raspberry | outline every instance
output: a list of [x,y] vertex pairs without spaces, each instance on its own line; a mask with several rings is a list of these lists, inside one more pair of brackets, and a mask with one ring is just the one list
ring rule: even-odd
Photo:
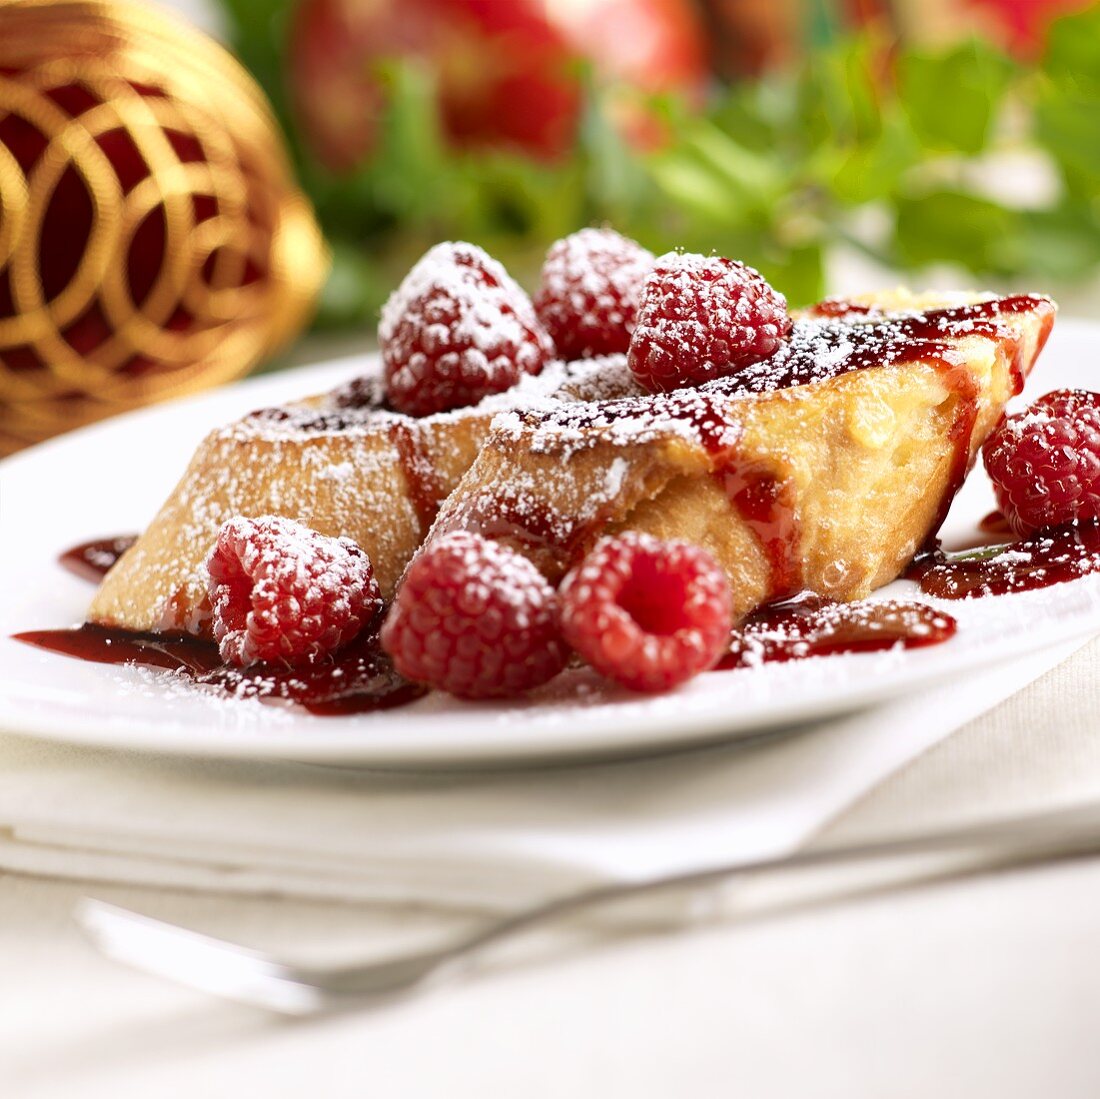
[[1004,418],[983,446],[983,460],[994,486],[1000,508],[1016,533],[1023,536],[1045,527],[1100,520],[1100,393],[1081,390],[1058,390],[1038,399],[1027,411]]
[[535,309],[562,359],[574,359],[626,352],[635,323],[642,285],[654,262],[654,256],[635,242],[608,228],[587,228],[558,241],[550,248],[542,269],[540,289],[535,299]]
[[222,525],[215,545],[206,560],[215,639],[225,663],[244,666],[259,662],[295,665],[311,664],[353,639],[378,616],[382,603],[370,560],[351,539],[326,537],[296,522],[272,515],[253,519],[236,517]]
[[390,404],[398,410],[417,417],[474,404],[486,396],[511,388],[524,373],[538,374],[553,354],[553,345],[538,320],[528,297],[499,264],[478,247],[464,243],[441,243],[430,250],[412,269],[383,307],[378,331]]
[[671,253],[659,258],[644,285],[637,321],[628,352],[629,367],[640,384],[650,392],[668,391],[736,373],[738,369],[770,357],[777,351],[792,325],[784,296],[773,289],[757,271],[739,262],[719,257]]
[[382,643],[398,671],[407,678],[467,699],[513,696],[548,681],[564,667],[568,653],[558,630],[555,593],[534,565],[519,554],[472,532],[458,531],[444,536],[412,560],[382,630]]
[[708,551],[682,541],[663,542],[649,535],[630,532],[601,541],[583,562],[567,576],[560,591],[562,631],[567,642],[599,672],[634,691],[655,692],[666,690],[713,666],[730,641],[731,595],[726,577]]

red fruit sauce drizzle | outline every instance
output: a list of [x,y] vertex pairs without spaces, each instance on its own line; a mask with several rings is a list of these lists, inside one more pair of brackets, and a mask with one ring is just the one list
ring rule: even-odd
[[426,534],[432,523],[446,494],[436,474],[430,458],[425,454],[420,433],[415,427],[396,420],[389,426],[389,437],[397,452],[399,464],[410,496],[420,524],[422,537]]
[[[401,678],[380,646],[377,629],[367,632],[323,662],[303,668],[287,668],[260,664],[242,670],[224,664],[214,643],[185,634],[159,633],[143,634],[87,623],[77,628],[30,631],[14,635],[14,639],[35,647],[97,663],[146,666],[171,671],[184,680],[238,698],[253,698],[272,703],[295,703],[316,715],[342,715],[389,709],[409,703],[426,694],[426,689]],[[122,554],[135,542],[136,536],[124,535],[83,543],[59,555],[59,563],[82,578],[98,583]]]
[[77,628],[33,631],[15,635],[15,639],[39,648],[96,663],[143,666],[169,670],[184,680],[236,698],[253,698],[272,703],[295,703],[316,715],[343,715],[390,709],[409,703],[426,694],[426,689],[401,678],[380,648],[376,631],[363,636],[335,654],[332,659],[305,668],[289,669],[260,664],[241,670],[224,665],[214,644],[183,635],[140,634],[88,624]]
[[798,592],[802,586],[802,562],[800,548],[800,527],[793,501],[793,485],[768,472],[737,461],[732,461],[716,470],[715,474],[742,520],[752,529],[764,551],[768,562],[770,599],[784,598]]
[[[970,466],[972,437],[978,409],[979,385],[952,341],[974,334],[1006,343],[1011,359],[1015,393],[1021,390],[1024,380],[1017,339],[999,317],[1037,310],[1042,316],[1041,347],[1053,321],[1053,305],[1037,295],[1018,296],[909,314],[882,314],[867,306],[831,299],[818,307],[813,317],[796,321],[788,340],[773,357],[697,388],[653,397],[632,397],[525,415],[527,423],[578,429],[636,423],[641,431],[670,420],[684,422],[711,456],[712,471],[743,521],[755,532],[768,558],[770,570],[769,600],[783,598],[802,590],[800,524],[793,507],[793,489],[779,474],[745,462],[737,449],[741,426],[726,417],[723,398],[760,393],[826,380],[871,367],[926,361],[940,371],[956,402],[949,434],[954,454],[932,533],[938,529]],[[511,508],[505,500],[501,513],[475,518],[475,527],[488,535],[494,523],[505,522],[509,534],[537,547],[547,544],[555,523],[531,506]],[[602,525],[596,516],[581,527],[568,523],[556,546],[568,556]]]
[[759,609],[732,635],[730,650],[717,664],[720,669],[749,667],[768,662],[784,662],[841,653],[882,651],[898,646],[908,649],[943,643],[957,632],[957,624],[954,618],[925,604],[892,600],[839,603],[808,592],[794,599]]
[[82,543],[60,554],[59,562],[65,569],[84,579],[98,583],[137,539],[137,535],[119,535]]
[[[565,416],[571,426],[634,417],[687,419],[713,460],[713,474],[766,551],[771,571],[771,600],[788,597],[802,587],[798,522],[789,485],[771,472],[746,465],[738,455],[740,428],[723,415],[721,397],[762,392],[829,379],[864,368],[923,360],[938,366],[958,401],[951,433],[955,454],[943,512],[967,473],[976,408],[976,385],[948,340],[974,334],[1012,342],[1011,332],[996,321],[999,316],[1042,308],[1045,298],[1022,296],[880,319],[873,308],[832,298],[817,307],[814,319],[796,322],[789,341],[769,360],[689,394],[599,402],[547,416],[531,414],[536,423]],[[426,692],[398,676],[379,646],[376,632],[362,636],[328,661],[302,671],[262,666],[242,670],[225,667],[213,644],[184,636],[142,635],[87,624],[76,629],[35,631],[16,635],[16,640],[90,661],[163,667],[190,681],[237,696],[296,703],[316,714],[347,714],[403,706]],[[890,601],[841,604],[808,593],[758,609],[735,633],[719,669],[839,653],[925,646],[948,640],[958,627],[951,616],[922,604]],[[937,548],[918,556],[907,573],[926,593],[948,599],[1028,590],[1100,571],[1100,526],[1045,532],[1006,546],[950,557]],[[497,499],[495,514],[463,516],[465,524],[489,536],[510,537],[538,546],[574,549],[604,523],[599,515],[580,525]],[[385,404],[380,390],[372,385],[338,399],[335,411],[269,409],[254,414],[277,421],[293,419],[297,429],[338,431],[354,425]],[[439,492],[416,439],[404,428],[392,436],[421,522],[429,523],[439,504]],[[64,566],[89,579],[99,579],[133,540],[119,537],[86,544],[61,555]],[[1017,353],[1012,366],[1016,393],[1025,380]],[[1040,350],[1053,322],[1053,308],[1043,317]]]
[[[978,410],[979,384],[956,350],[946,341],[974,334],[1009,342],[1014,393],[1020,393],[1025,381],[1016,338],[997,318],[1037,309],[1045,300],[1030,294],[911,314],[876,317],[875,311],[864,305],[831,298],[814,311],[819,320],[797,322],[788,343],[771,360],[701,387],[707,392],[730,395],[763,392],[831,378],[869,367],[927,360],[937,368],[956,399],[955,417],[947,435],[953,444],[953,457],[939,510],[930,531],[936,533],[970,468],[972,438]],[[802,588],[798,519],[792,508],[793,488],[765,471],[747,468],[727,449],[714,469],[740,516],[753,529],[768,556],[771,570],[770,600],[785,597]],[[1053,308],[1044,318],[1039,348],[1048,336],[1053,320]],[[708,449],[713,433],[700,435]],[[844,323],[844,318],[855,318],[859,323]]]
[[[391,709],[411,703],[426,694],[426,689],[401,678],[380,646],[377,631],[368,632],[327,660],[306,668],[292,669],[260,664],[243,670],[224,665],[214,643],[181,634],[142,634],[87,623],[77,628],[30,631],[15,635],[14,639],[38,648],[95,663],[144,666],[169,671],[186,682],[236,698],[252,698],[271,703],[294,703],[317,715],[345,715]],[[885,602],[836,603],[807,592],[793,599],[759,609],[732,635],[730,652],[716,666],[722,669],[841,653],[917,647],[945,641],[955,633],[956,623],[950,616],[919,603]],[[128,538],[102,539],[103,545],[127,544]],[[78,556],[85,546],[77,546],[62,557]]]
[[[362,636],[324,663],[297,670],[262,665],[242,670],[224,666],[214,645],[188,636],[132,633],[89,624],[73,629],[32,631],[15,635],[15,639],[40,648],[94,662],[163,668],[197,685],[218,690],[230,696],[298,704],[315,715],[352,714],[400,707],[426,694],[425,689],[400,678],[379,646],[376,632]],[[806,592],[793,599],[758,609],[732,635],[730,651],[716,666],[723,670],[834,654],[927,646],[947,641],[958,628],[952,616],[920,603],[891,600],[837,603]],[[918,581],[925,593],[950,600],[1030,590],[1100,571],[1100,524],[1042,532],[1020,542],[953,557],[935,549],[917,558],[906,575]]]
[[925,593],[941,599],[965,599],[1033,590],[1100,572],[1100,523],[1046,529],[1014,542],[957,554],[947,554],[937,546],[917,555],[904,576],[917,582]]

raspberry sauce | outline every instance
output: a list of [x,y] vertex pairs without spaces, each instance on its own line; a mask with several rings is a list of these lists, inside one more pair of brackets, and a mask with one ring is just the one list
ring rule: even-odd
[[925,593],[943,599],[965,599],[1033,590],[1100,572],[1100,523],[1049,529],[1014,542],[959,554],[948,554],[937,547],[920,554],[905,573],[906,578],[917,581]]
[[793,503],[794,489],[790,482],[735,459],[720,467],[715,474],[740,517],[754,533],[763,549],[769,565],[769,599],[783,598],[798,592],[802,586],[802,563],[800,547],[800,524]]
[[[90,624],[75,628],[32,631],[16,634],[13,639],[46,650],[92,662],[119,665],[136,665],[168,670],[200,686],[220,690],[233,697],[254,698],[273,703],[295,703],[317,715],[341,715],[388,709],[409,703],[426,693],[426,689],[402,679],[394,670],[388,656],[381,650],[376,632],[358,638],[326,660],[305,668],[293,669],[260,664],[242,670],[224,664],[215,644],[184,634],[160,633],[143,634]],[[60,555],[59,564],[85,579],[98,582],[137,537],[126,535],[80,544]]]
[[400,467],[415,511],[421,527],[421,536],[425,535],[436,516],[442,501],[447,494],[437,475],[431,459],[424,451],[421,436],[416,427],[395,419],[388,430],[390,440],[396,450]]
[[61,554],[58,560],[63,567],[83,579],[98,583],[137,539],[137,535],[119,535],[91,541],[75,546]]
[[[933,364],[956,399],[954,417],[948,436],[954,449],[940,508],[931,527],[932,535],[939,529],[971,466],[973,433],[978,413],[979,384],[958,352],[947,341],[971,335],[1009,341],[1014,393],[1023,389],[1024,376],[1015,339],[998,317],[1043,309],[1042,347],[1053,323],[1053,307],[1044,299],[1030,294],[879,319],[869,307],[832,298],[814,312],[826,320],[797,322],[787,344],[772,359],[702,387],[706,392],[733,395],[764,392],[834,378],[860,369],[925,360]],[[770,599],[780,598],[797,591],[801,585],[798,517],[789,506],[794,492],[783,480],[757,470],[745,469],[734,455],[725,453],[715,470],[742,519],[755,531],[768,556],[771,569]],[[705,446],[709,436],[701,435]]]
[[[793,506],[794,490],[778,470],[761,469],[744,461],[738,450],[741,425],[731,418],[728,399],[830,380],[861,369],[923,361],[937,368],[954,399],[953,418],[948,433],[953,455],[940,506],[929,533],[938,530],[970,467],[979,393],[978,383],[953,341],[973,334],[999,341],[1011,357],[1014,389],[1018,392],[1025,381],[1016,338],[1000,317],[1034,311],[1042,317],[1041,346],[1053,322],[1054,305],[1038,295],[1018,296],[908,314],[883,314],[865,306],[834,299],[820,305],[812,316],[796,321],[788,338],[773,357],[698,387],[650,397],[632,397],[590,403],[522,417],[532,428],[563,429],[569,438],[594,439],[605,434],[628,445],[668,436],[669,424],[682,423],[711,457],[712,471],[743,521],[756,533],[770,564],[769,599],[783,598],[802,589],[800,523]],[[510,534],[540,547],[553,539],[554,518],[503,506],[508,516],[480,516],[471,527],[489,535],[494,521],[504,522]],[[600,525],[596,516],[579,530],[572,524],[557,546],[567,557],[585,545]]]
[[787,602],[771,605],[755,612],[732,634],[730,651],[716,666],[721,669],[749,667],[768,662],[783,662],[842,653],[882,651],[898,646],[908,649],[943,643],[957,632],[957,622],[949,615],[919,602],[883,601],[834,602],[811,593],[805,593]]
[[405,680],[394,671],[388,657],[381,651],[376,633],[356,640],[324,662],[294,670],[260,664],[242,670],[224,665],[214,644],[181,635],[139,634],[87,624],[78,628],[34,631],[17,634],[14,639],[39,648],[96,663],[143,666],[168,670],[200,687],[216,690],[235,698],[253,698],[272,703],[295,703],[316,715],[345,715],[389,709],[407,704],[426,694],[426,689]]

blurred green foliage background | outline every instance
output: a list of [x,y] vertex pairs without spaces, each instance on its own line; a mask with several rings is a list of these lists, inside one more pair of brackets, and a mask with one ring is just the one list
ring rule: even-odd
[[[438,239],[469,239],[480,243],[528,282],[551,241],[583,225],[607,221],[659,253],[675,246],[741,258],[757,266],[798,305],[823,296],[827,250],[839,242],[887,268],[914,273],[938,264],[955,265],[990,285],[1023,281],[1043,287],[1079,283],[1100,271],[1100,4],[1053,22],[1040,56],[1022,62],[977,36],[936,51],[883,40],[871,33],[826,26],[814,50],[781,71],[716,87],[702,110],[667,97],[654,99],[650,108],[665,125],[669,140],[649,153],[631,149],[611,122],[604,92],[589,79],[579,139],[570,155],[550,165],[507,152],[455,150],[442,138],[430,68],[405,61],[388,63],[379,72],[389,94],[378,144],[371,157],[350,173],[333,174],[316,161],[304,144],[286,93],[288,8],[281,0],[224,0],[232,46],[268,92],[287,131],[299,175],[333,247],[334,265],[317,324],[331,326],[365,322],[418,255]],[[1011,176],[1023,159],[1047,181],[1038,194],[1014,193]]]

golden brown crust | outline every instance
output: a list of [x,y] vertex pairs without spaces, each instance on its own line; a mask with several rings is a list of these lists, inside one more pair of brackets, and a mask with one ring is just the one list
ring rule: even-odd
[[[204,559],[222,522],[234,515],[276,514],[300,520],[325,534],[350,536],[370,554],[383,593],[388,599],[444,498],[432,535],[460,527],[478,529],[521,548],[551,579],[557,579],[600,534],[630,528],[688,540],[709,548],[731,578],[738,617],[794,584],[840,599],[857,598],[895,577],[932,530],[957,480],[961,380],[932,360],[876,366],[794,388],[722,398],[722,414],[733,434],[716,449],[703,446],[697,433],[657,416],[643,433],[594,428],[554,430],[555,409],[637,394],[621,359],[554,368],[519,392],[457,412],[415,420],[368,406],[348,411],[345,395],[329,394],[219,429],[204,440],[182,479],[148,529],[105,579],[89,610],[89,620],[129,629],[206,631]],[[963,465],[970,463],[1013,390],[1013,370],[1029,370],[1053,319],[1053,304],[1036,298],[1034,307],[1004,317],[1000,337],[978,334],[951,340],[951,358],[961,364],[976,399],[973,428],[964,441]],[[789,560],[783,560],[784,532],[747,519],[729,500],[737,491],[775,494],[774,517],[797,524]],[[975,296],[915,296],[900,291],[856,299],[881,313],[909,312],[976,300]],[[513,406],[528,411],[501,416],[490,435],[494,415]]]
[[537,378],[528,378],[513,392],[452,413],[416,419],[379,408],[380,390],[368,374],[363,394],[353,395],[350,387],[257,414],[211,432],[201,444],[183,476],[145,532],[105,578],[88,611],[88,621],[136,631],[208,633],[204,561],[223,522],[234,516],[280,515],[298,520],[327,535],[351,537],[368,552],[384,597],[389,598],[408,560],[422,541],[440,502],[453,490],[478,453],[496,412],[516,405],[631,391],[624,361],[613,359],[566,366],[557,363]]
[[[531,558],[553,580],[563,575],[600,535],[628,529],[691,541],[710,550],[730,578],[738,619],[764,602],[804,588],[840,600],[857,599],[895,578],[933,531],[1014,389],[1018,373],[1028,373],[1053,321],[1054,305],[1038,298],[1032,307],[997,319],[998,332],[951,338],[948,370],[936,356],[858,370],[817,383],[724,398],[722,411],[737,441],[729,448],[706,446],[704,437],[686,438],[681,425],[646,422],[634,431],[613,420],[590,425],[569,416],[548,421],[513,415],[497,425],[467,475],[442,509],[429,539],[455,529],[476,529],[504,540]],[[891,297],[865,299],[886,308],[903,301],[909,309],[944,305],[943,299]],[[763,520],[743,500],[746,491],[766,498]]]

